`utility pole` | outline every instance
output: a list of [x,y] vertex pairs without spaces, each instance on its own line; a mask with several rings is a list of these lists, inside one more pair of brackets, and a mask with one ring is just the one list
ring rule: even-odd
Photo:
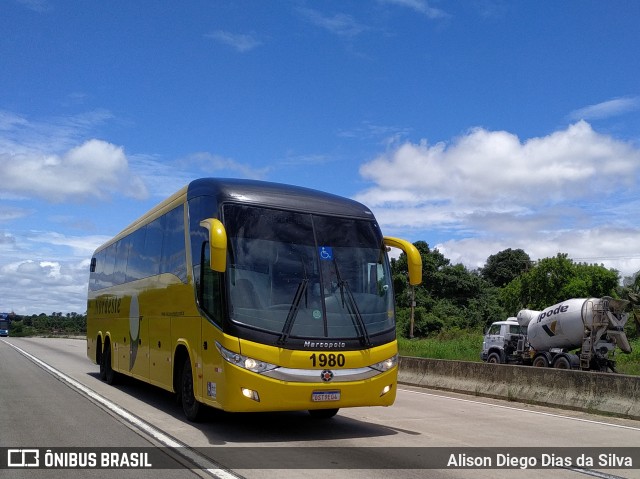
[[414,338],[414,315],[416,302],[415,301],[415,286],[411,286],[411,297],[410,295],[411,302],[410,323],[410,327],[409,338],[412,339]]

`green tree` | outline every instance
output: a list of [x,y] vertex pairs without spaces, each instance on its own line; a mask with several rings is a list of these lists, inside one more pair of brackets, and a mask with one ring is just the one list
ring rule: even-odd
[[481,276],[496,287],[503,287],[512,281],[517,277],[531,268],[532,262],[528,254],[521,249],[513,249],[509,248],[494,255],[489,256],[484,267],[480,269]]
[[[462,264],[453,264],[436,249],[431,250],[426,242],[420,241],[414,244],[421,254],[423,270],[423,283],[415,288],[414,336],[421,336],[451,329],[478,329],[489,322],[503,318],[504,312],[499,303],[498,291],[476,271],[470,271]],[[406,256],[402,253],[398,260],[392,261],[392,267],[399,326],[399,334],[409,335],[409,312],[411,297],[406,274]]]
[[515,315],[519,309],[528,308],[539,310],[568,299],[578,297],[598,297],[607,296],[618,297],[617,286],[619,282],[619,273],[615,270],[605,268],[601,265],[576,264],[567,255],[559,253],[556,257],[541,259],[537,264],[504,287],[501,292],[501,302],[510,315]]

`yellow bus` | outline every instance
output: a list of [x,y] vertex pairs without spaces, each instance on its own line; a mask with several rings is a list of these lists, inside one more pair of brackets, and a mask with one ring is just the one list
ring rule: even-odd
[[205,178],[193,181],[143,216],[96,250],[91,260],[87,312],[87,356],[100,367],[100,377],[112,384],[121,373],[176,393],[188,420],[199,420],[205,405],[231,412],[307,410],[315,417],[333,417],[341,407],[392,405],[396,396],[397,350],[393,289],[387,252],[389,246],[401,248],[408,255],[410,284],[420,284],[422,271],[419,251],[408,241],[383,236],[370,209],[355,201],[310,189],[259,181]]

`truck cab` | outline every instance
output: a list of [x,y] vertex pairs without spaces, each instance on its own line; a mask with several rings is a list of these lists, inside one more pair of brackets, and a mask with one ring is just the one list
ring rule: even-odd
[[515,317],[511,317],[504,321],[493,322],[484,335],[483,346],[481,354],[481,359],[489,363],[505,363],[515,360],[514,353],[523,349],[523,345],[518,343],[525,340],[525,329],[520,326]]

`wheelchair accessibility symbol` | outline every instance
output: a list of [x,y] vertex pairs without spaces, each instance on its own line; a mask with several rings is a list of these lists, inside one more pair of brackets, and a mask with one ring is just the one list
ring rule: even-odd
[[322,260],[326,260],[330,261],[333,260],[333,254],[332,247],[322,246],[323,247],[319,247],[319,255],[321,259]]

